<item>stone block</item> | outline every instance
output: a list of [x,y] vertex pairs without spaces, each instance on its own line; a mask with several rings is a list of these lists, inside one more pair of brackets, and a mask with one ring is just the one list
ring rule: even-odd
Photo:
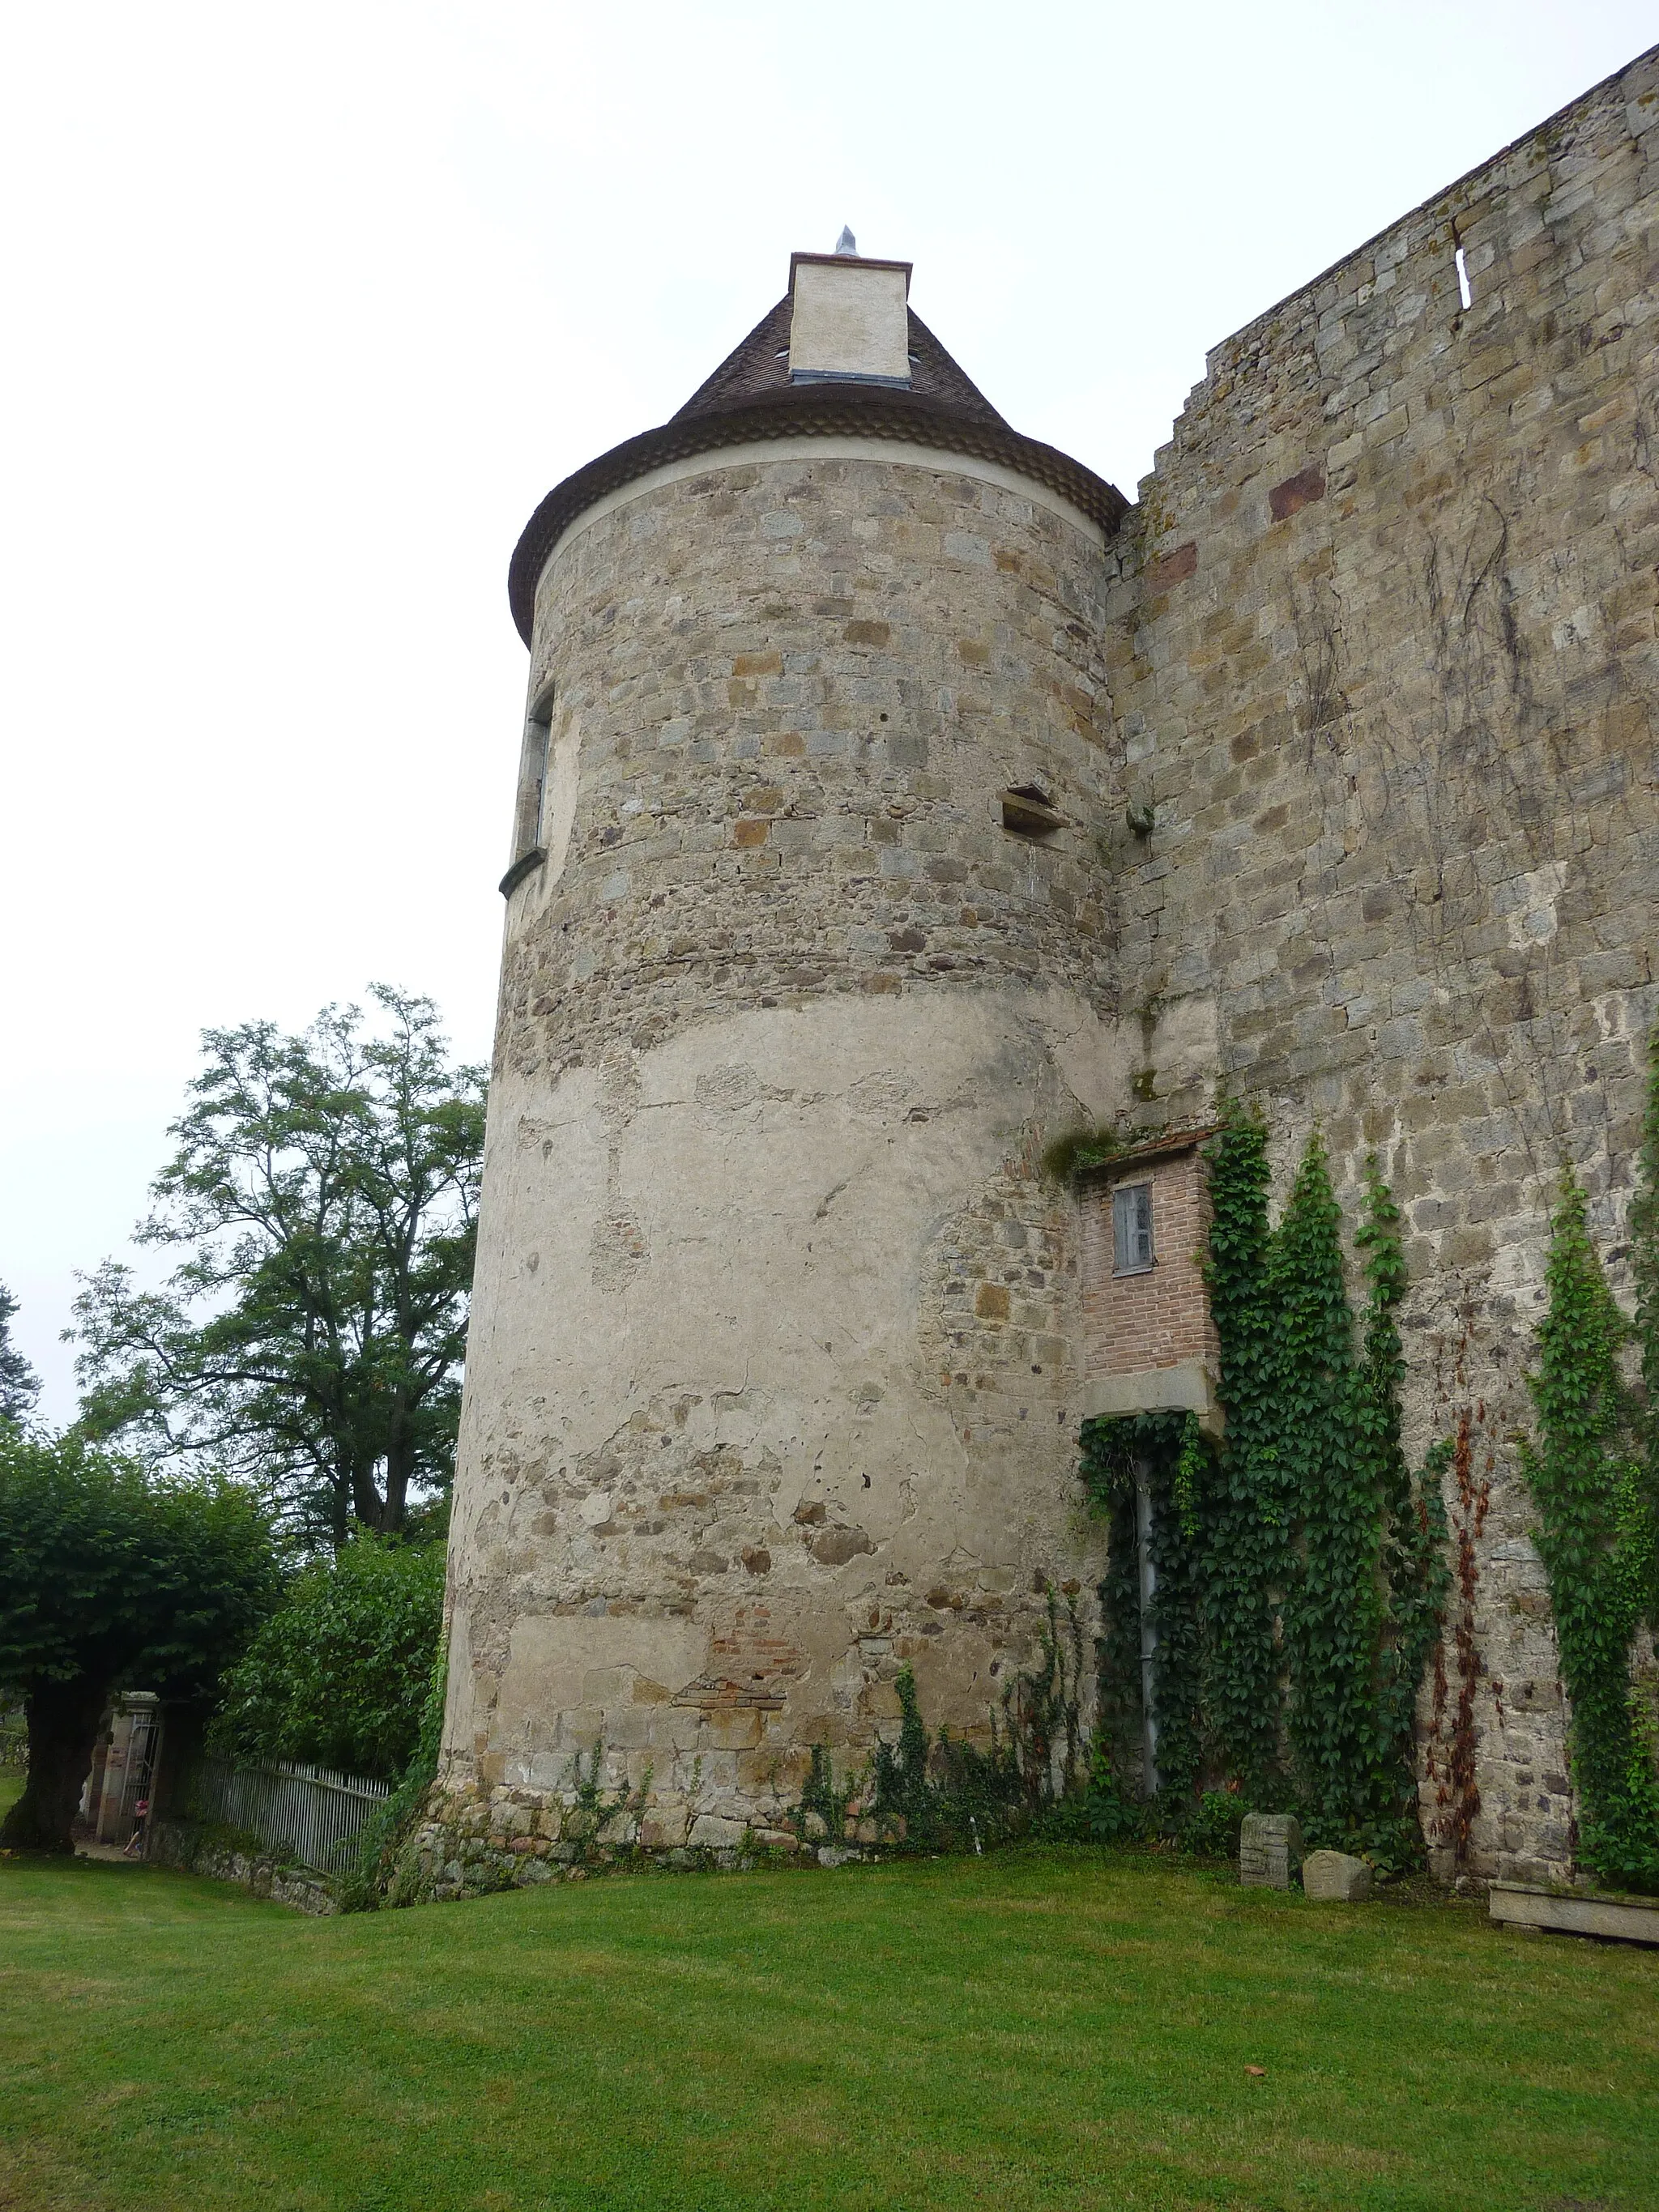
[[1315,1901],[1358,1902],[1371,1896],[1373,1881],[1371,1869],[1364,1860],[1334,1850],[1320,1850],[1309,1854],[1302,1864],[1302,1881],[1305,1895]]
[[715,1708],[707,1715],[711,1742],[723,1750],[734,1751],[758,1745],[762,1732],[762,1716],[758,1711],[747,1708]]
[[684,1808],[659,1806],[641,1820],[639,1838],[641,1847],[647,1850],[674,1850],[683,1845],[686,1837],[688,1815]]
[[1289,1889],[1294,1871],[1300,1862],[1302,1841],[1299,1823],[1293,1815],[1247,1814],[1241,1826],[1239,1861],[1241,1885]]
[[719,1850],[732,1848],[741,1842],[745,1832],[745,1823],[713,1814],[703,1814],[697,1816],[691,1826],[689,1840],[692,1847]]
[[1659,1902],[1589,1893],[1575,1895],[1559,1890],[1508,1882],[1493,1882],[1487,1895],[1490,1918],[1515,1925],[1659,1946]]

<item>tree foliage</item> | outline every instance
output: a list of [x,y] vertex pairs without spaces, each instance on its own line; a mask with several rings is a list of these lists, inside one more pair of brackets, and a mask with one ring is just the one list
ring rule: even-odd
[[106,1261],[87,1282],[75,1306],[85,1432],[95,1440],[119,1439],[161,1464],[219,1467],[258,1485],[303,1539],[343,1544],[354,1522],[384,1534],[401,1529],[413,1498],[447,1488],[453,1468],[483,1129],[483,1073],[451,1064],[432,1002],[375,986],[384,1032],[367,1031],[358,1009],[326,1008],[302,1035],[284,1036],[268,1022],[204,1032],[205,1067],[191,1084],[173,1158],[152,1187],[153,1208],[136,1241],[186,1254],[160,1291],[142,1290],[129,1267]]
[[21,1425],[32,1410],[40,1393],[40,1380],[21,1351],[11,1341],[10,1323],[17,1310],[17,1301],[3,1284],[0,1284],[0,1420]]
[[0,1428],[0,1692],[22,1698],[29,1731],[28,1784],[0,1830],[0,1841],[23,1848],[70,1850],[70,1825],[91,1762],[98,1722],[112,1692],[139,1686],[172,1699],[204,1698],[275,1601],[278,1583],[270,1529],[247,1490],[224,1481],[183,1481],[94,1449],[82,1439],[33,1437]]
[[1564,1683],[1571,1704],[1570,1758],[1579,1802],[1579,1857],[1601,1878],[1633,1888],[1659,1889],[1659,1788],[1631,1679],[1632,1644],[1653,1584],[1654,1527],[1643,1480],[1637,1412],[1621,1372],[1620,1355],[1631,1330],[1614,1302],[1589,1231],[1583,1189],[1571,1174],[1564,1177],[1553,1223],[1537,1371],[1529,1380],[1540,1423],[1537,1443],[1522,1446],[1522,1465],[1539,1513],[1538,1547],[1548,1577]]
[[445,1560],[442,1544],[412,1544],[362,1534],[331,1559],[316,1560],[301,1571],[222,1686],[222,1704],[210,1735],[214,1748],[251,1765],[273,1760],[306,1761],[376,1778],[394,1779],[414,1753],[440,1634]]

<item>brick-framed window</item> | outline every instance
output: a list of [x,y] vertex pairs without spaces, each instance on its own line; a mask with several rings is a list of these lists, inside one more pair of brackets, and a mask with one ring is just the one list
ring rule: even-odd
[[1081,1284],[1085,1339],[1083,1404],[1085,1419],[1161,1411],[1195,1411],[1206,1424],[1218,1419],[1214,1394],[1218,1352],[1205,1279],[1211,1215],[1202,1143],[1215,1132],[1204,1127],[1148,1137],[1079,1175],[1077,1188],[1082,1217]]
[[1117,1185],[1112,1192],[1113,1271],[1115,1277],[1150,1272],[1156,1264],[1153,1214],[1153,1185],[1150,1179]]

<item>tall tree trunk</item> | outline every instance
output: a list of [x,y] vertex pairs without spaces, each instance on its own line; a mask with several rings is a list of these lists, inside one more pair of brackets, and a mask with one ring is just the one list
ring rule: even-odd
[[406,1522],[407,1494],[416,1458],[415,1443],[411,1433],[406,1392],[398,1389],[392,1432],[385,1463],[385,1528],[387,1533],[401,1533]]
[[386,1507],[374,1479],[374,1462],[369,1462],[367,1469],[361,1464],[355,1466],[353,1471],[353,1514],[356,1524],[376,1534],[387,1533]]
[[99,1724],[107,1701],[107,1686],[83,1676],[67,1682],[38,1682],[24,1700],[28,1733],[28,1771],[25,1790],[0,1826],[0,1847],[28,1851],[70,1854],[74,1849],[71,1827],[92,1763]]

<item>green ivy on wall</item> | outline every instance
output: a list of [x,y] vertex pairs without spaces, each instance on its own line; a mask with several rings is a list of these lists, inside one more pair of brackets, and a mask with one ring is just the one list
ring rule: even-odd
[[1614,1302],[1587,1226],[1585,1192],[1571,1174],[1564,1176],[1552,1229],[1537,1371],[1529,1380],[1538,1414],[1538,1441],[1522,1445],[1522,1465],[1539,1515],[1537,1545],[1547,1573],[1564,1685],[1571,1705],[1568,1752],[1579,1802],[1579,1859],[1602,1880],[1630,1888],[1659,1889],[1659,1788],[1645,1717],[1630,1676],[1632,1644],[1644,1613],[1652,1613],[1656,1548],[1654,1511],[1655,1255],[1656,1122],[1659,1121],[1659,1071],[1649,1103],[1642,1198],[1634,1213],[1640,1333],[1649,1396],[1644,1420],[1625,1383],[1620,1357],[1632,1331]]
[[[1640,1352],[1643,1392],[1641,1486],[1650,1526],[1659,1539],[1659,1027],[1650,1038],[1648,1085],[1639,1156],[1637,1188],[1631,1210],[1632,1255],[1637,1304],[1636,1329]],[[1659,1635],[1659,1540],[1650,1546],[1649,1574],[1643,1603],[1650,1626]]]
[[1220,1778],[1258,1809],[1297,1808],[1310,1843],[1364,1850],[1395,1864],[1417,1855],[1413,1709],[1449,1582],[1437,1461],[1413,1476],[1401,1452],[1399,1392],[1404,1370],[1394,1316],[1406,1285],[1395,1206],[1373,1163],[1357,1237],[1367,1294],[1358,1328],[1346,1285],[1340,1212],[1321,1140],[1310,1140],[1279,1225],[1269,1225],[1267,1135],[1260,1116],[1233,1107],[1210,1149],[1210,1306],[1218,1334],[1224,1441],[1212,1447],[1189,1416],[1139,1416],[1086,1425],[1083,1479],[1112,1524],[1102,1647],[1103,1716],[1122,1764],[1132,1763],[1140,1694],[1133,1484],[1139,1462],[1151,1486],[1158,1656],[1152,1673],[1161,1788],[1182,1798]]
[[1138,1462],[1146,1466],[1152,1503],[1150,1540],[1155,1581],[1152,1617],[1159,1647],[1155,1708],[1158,1726],[1158,1768],[1166,1792],[1177,1802],[1198,1786],[1204,1763],[1202,1611],[1194,1565],[1200,1553],[1188,1534],[1198,1510],[1197,1486],[1207,1485],[1209,1452],[1194,1417],[1174,1412],[1090,1421],[1082,1429],[1082,1474],[1091,1500],[1109,1522],[1107,1578],[1102,1588],[1098,1727],[1111,1776],[1121,1778],[1136,1771],[1141,1762],[1142,1714],[1136,1478]]

